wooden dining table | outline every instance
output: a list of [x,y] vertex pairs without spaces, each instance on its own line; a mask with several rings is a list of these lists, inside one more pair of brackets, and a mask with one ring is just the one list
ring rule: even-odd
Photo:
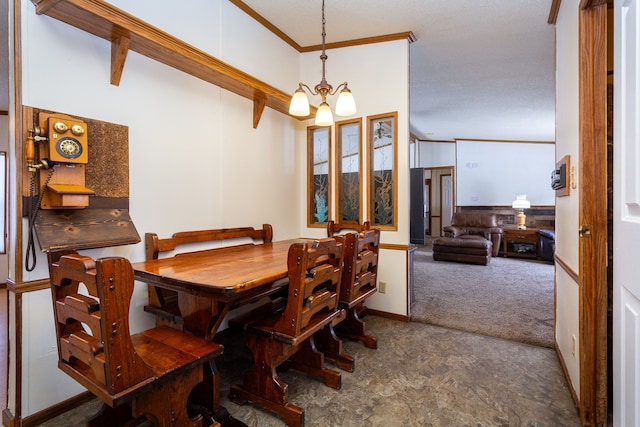
[[226,315],[231,309],[257,300],[273,293],[287,285],[283,280],[288,275],[287,260],[289,247],[294,243],[314,241],[312,239],[299,238],[260,244],[246,244],[185,253],[171,257],[149,260],[133,264],[135,279],[153,285],[178,292],[178,303],[185,330],[212,340]]

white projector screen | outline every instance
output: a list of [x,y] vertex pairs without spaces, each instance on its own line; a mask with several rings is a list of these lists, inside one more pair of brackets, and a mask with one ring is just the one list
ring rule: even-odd
[[555,167],[555,143],[530,143],[457,140],[456,145],[456,170],[457,174],[456,201],[457,206],[510,206],[517,194],[526,194],[532,206],[555,206],[555,193],[550,184],[551,173]]

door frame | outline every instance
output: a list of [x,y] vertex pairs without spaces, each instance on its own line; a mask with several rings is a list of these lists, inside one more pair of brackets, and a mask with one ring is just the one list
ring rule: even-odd
[[424,231],[425,237],[427,236],[427,230],[430,237],[432,230],[432,224],[431,219],[432,213],[431,192],[432,178],[424,178],[424,184],[423,191],[427,200],[428,212],[427,210],[426,221],[427,225]]
[[608,308],[607,269],[608,258],[607,254],[608,236],[607,213],[607,162],[601,160],[607,158],[607,88],[607,0],[581,0],[579,7],[579,152],[580,159],[579,238],[579,300],[580,370],[580,393],[579,412],[582,425],[606,425],[608,404],[607,381],[607,312]]

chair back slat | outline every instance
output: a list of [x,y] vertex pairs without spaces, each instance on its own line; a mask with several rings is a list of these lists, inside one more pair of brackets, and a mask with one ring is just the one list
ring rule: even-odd
[[332,237],[336,234],[341,232],[344,233],[344,230],[354,231],[358,233],[369,230],[370,228],[370,222],[366,221],[361,224],[357,222],[347,222],[337,223],[330,219],[327,223],[327,236]]
[[[79,382],[93,391],[105,389],[107,393],[115,394],[152,377],[153,372],[136,353],[130,338],[129,323],[129,307],[134,285],[133,272],[129,261],[123,258],[106,258],[95,261],[72,251],[49,252],[49,264],[59,357],[61,367]],[[86,287],[88,295],[78,293],[81,282]]]
[[292,337],[299,337],[306,328],[312,324],[315,316],[321,316],[322,312],[335,312],[337,306],[342,269],[343,245],[335,239],[329,238],[312,243],[298,243],[291,245],[288,255],[289,282],[287,304],[283,314],[274,326],[273,331]]
[[378,256],[379,254],[380,232],[377,228],[359,233],[348,233],[344,235],[345,248],[344,253],[344,266],[342,276],[340,298],[341,303],[350,305],[357,301],[364,295],[376,288],[377,284]]

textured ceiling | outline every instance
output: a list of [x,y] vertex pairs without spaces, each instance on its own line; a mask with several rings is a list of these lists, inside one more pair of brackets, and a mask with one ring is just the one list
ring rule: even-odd
[[[553,0],[325,0],[327,43],[411,31],[418,39],[410,46],[410,122],[412,132],[421,139],[447,140],[456,138],[553,141],[555,137],[555,27],[546,23]],[[244,2],[301,46],[318,45],[321,41],[321,0],[244,0]]]
[[[412,132],[421,139],[445,140],[460,138],[551,141],[555,139],[554,70],[555,28],[547,23],[552,0],[325,0],[327,43],[402,32],[412,31],[418,39],[410,46],[410,122]],[[316,45],[321,42],[321,0],[244,0],[246,4],[302,46]],[[8,57],[5,24],[0,31],[0,110],[8,110],[7,81]],[[7,0],[0,0],[0,16],[7,17]]]

